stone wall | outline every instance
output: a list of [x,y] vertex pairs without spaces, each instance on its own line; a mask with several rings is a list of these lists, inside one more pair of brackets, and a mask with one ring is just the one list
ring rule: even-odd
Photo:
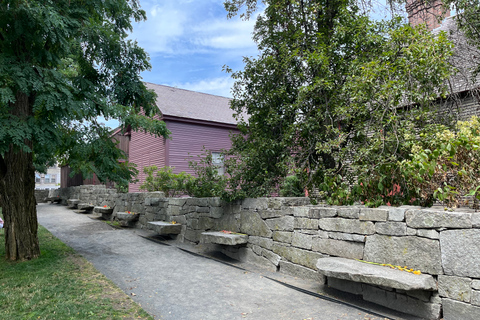
[[[182,224],[182,231],[175,240],[195,244],[201,243],[201,232],[225,230],[247,234],[249,238],[247,245],[221,248],[224,253],[237,259],[261,265],[273,271],[278,271],[327,284],[336,289],[362,296],[366,300],[397,310],[429,319],[438,319],[443,314],[445,320],[456,319],[480,319],[480,213],[470,212],[455,212],[407,206],[403,207],[382,207],[374,209],[362,207],[332,207],[320,205],[310,205],[308,198],[266,198],[248,199],[232,203],[226,203],[217,198],[165,198],[162,192],[121,194],[101,186],[82,186],[57,190],[58,194],[64,201],[75,198],[99,206],[108,205],[114,208],[113,220],[116,212],[129,211],[141,213],[136,228],[147,228],[150,221],[175,221]],[[332,256],[405,266],[433,275],[438,285],[438,291],[405,291],[324,277],[316,271],[317,259]]]

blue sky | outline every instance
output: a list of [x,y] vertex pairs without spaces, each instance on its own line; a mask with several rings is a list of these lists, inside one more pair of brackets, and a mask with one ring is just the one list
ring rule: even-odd
[[[133,25],[133,32],[129,38],[136,40],[149,54],[152,67],[151,71],[142,73],[143,80],[149,82],[227,97],[231,97],[230,89],[234,82],[229,75],[221,70],[225,64],[235,71],[243,69],[243,56],[256,56],[258,52],[252,38],[255,17],[247,21],[243,21],[238,17],[227,19],[222,0],[140,0],[141,7],[147,13],[147,20]],[[111,120],[104,122],[111,127],[116,127],[119,123]],[[377,4],[378,9],[386,6]]]

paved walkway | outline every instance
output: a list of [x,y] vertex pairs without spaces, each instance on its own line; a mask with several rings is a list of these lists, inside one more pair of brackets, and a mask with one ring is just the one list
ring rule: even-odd
[[[114,229],[103,222],[89,218],[88,215],[77,214],[63,206],[54,204],[41,204],[37,207],[39,223],[94,264],[97,269],[109,278],[156,319],[190,320],[211,319],[219,320],[226,319],[290,320],[369,319],[384,319],[377,315],[373,315],[352,306],[326,300],[281,284],[268,278],[272,277],[281,281],[313,291],[319,291],[321,286],[276,273],[269,273],[244,264],[240,268],[212,259],[189,253],[175,246],[159,244],[141,237],[151,235],[150,231],[138,229]],[[391,314],[387,315],[392,318],[405,319]],[[373,306],[365,304],[365,309]],[[385,314],[385,310],[375,309]]]

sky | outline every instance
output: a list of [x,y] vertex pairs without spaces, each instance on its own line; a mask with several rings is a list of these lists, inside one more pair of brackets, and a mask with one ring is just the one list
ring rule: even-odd
[[[234,71],[243,70],[243,57],[257,56],[258,52],[255,44],[252,39],[255,17],[247,21],[241,20],[238,16],[228,20],[222,0],[140,0],[140,4],[147,16],[147,20],[133,24],[133,32],[129,38],[137,41],[140,46],[150,55],[150,61],[152,69],[141,74],[143,81],[227,97],[232,97],[230,90],[234,82],[230,75],[223,71],[223,66],[228,66]],[[100,120],[110,127],[116,127],[119,123],[113,120],[106,121]]]

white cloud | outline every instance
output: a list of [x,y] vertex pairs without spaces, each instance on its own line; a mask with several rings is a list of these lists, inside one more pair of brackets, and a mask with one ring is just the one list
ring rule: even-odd
[[230,89],[233,85],[234,81],[231,77],[220,77],[218,78],[204,79],[197,82],[189,82],[168,84],[168,85],[176,87],[194,91],[207,93],[220,96],[227,97],[231,97]]

